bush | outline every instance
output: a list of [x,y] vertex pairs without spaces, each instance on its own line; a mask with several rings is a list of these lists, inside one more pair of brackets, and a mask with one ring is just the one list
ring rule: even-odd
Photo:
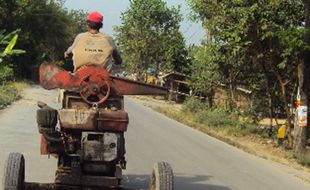
[[267,97],[263,96],[259,97],[261,98],[254,98],[252,104],[252,106],[247,108],[248,109],[243,110],[242,116],[243,116],[252,120],[252,122],[257,123],[262,119],[269,116],[268,113],[269,113],[268,106],[268,101]]
[[309,167],[310,167],[310,154],[309,151],[307,155],[307,153],[305,154],[295,154],[294,156],[298,163],[304,166]]
[[21,88],[19,87],[15,84],[11,83],[12,84],[1,85],[0,88],[0,109],[5,108],[6,106],[11,104],[11,102],[18,100],[21,96],[20,97]]
[[0,81],[1,81],[0,85],[4,85],[2,84],[12,79],[13,77],[13,69],[8,65],[6,65],[0,64]]
[[186,99],[182,108],[183,111],[194,112],[198,112],[207,108],[208,106],[203,102],[193,97],[191,97]]
[[244,135],[253,134],[257,133],[257,126],[251,123],[244,122],[240,121],[238,121],[236,125],[232,128],[231,127],[230,132],[236,135],[236,134],[239,135]]
[[238,120],[234,120],[233,117],[232,119],[229,113],[220,109],[212,109],[214,110],[208,109],[210,110],[204,110],[197,113],[196,117],[196,121],[202,124],[209,125],[207,126],[214,127],[223,127],[234,126],[237,124]]
[[235,135],[244,135],[252,133],[255,133],[257,129],[256,125],[255,125],[243,118],[241,121],[238,114],[231,113],[227,110],[223,108],[219,107],[213,108],[208,108],[207,104],[195,98],[188,98],[185,102],[182,108],[182,115],[190,115],[193,119],[193,121],[206,126],[213,128],[226,128],[227,131]]

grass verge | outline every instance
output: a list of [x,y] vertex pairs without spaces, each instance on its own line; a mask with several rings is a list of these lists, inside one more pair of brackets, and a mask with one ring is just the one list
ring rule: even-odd
[[[175,110],[167,109],[167,107],[163,108],[164,107],[154,107],[153,109],[158,112],[163,114],[170,118],[203,132],[211,136],[228,143],[234,146],[242,149],[252,154],[255,154],[255,151],[254,151],[232,139],[227,136],[227,134],[238,136],[241,134],[245,135],[243,134],[245,133],[237,133],[238,129],[229,128],[229,126],[234,121],[232,121],[228,118],[219,117],[217,116],[208,118],[208,120],[199,121],[203,114],[204,113],[200,113],[197,115],[194,113],[189,112],[185,111],[177,112]],[[205,113],[207,115],[213,115],[214,113],[209,114]],[[215,124],[214,127],[210,124]],[[210,121],[210,123],[207,122]]]
[[27,84],[28,83],[22,82],[11,82],[0,86],[0,109],[6,108],[9,105],[13,102],[21,98],[21,92],[26,88]]
[[301,154],[294,154],[294,158],[296,159],[298,163],[306,167],[310,168],[310,153],[308,152],[309,153]]
[[[275,135],[270,136],[266,130],[266,129],[253,124],[245,118],[225,111],[219,108],[213,109],[206,109],[205,105],[200,104],[195,101],[190,102],[186,102],[182,105],[179,104],[169,103],[163,100],[154,99],[149,97],[137,97],[144,105],[149,107],[162,114],[188,126],[196,129],[225,142],[241,149],[247,152],[260,157],[294,167],[294,168],[302,171],[306,171],[310,173],[309,156],[299,155],[294,155],[293,151],[287,149],[283,147],[279,147],[277,144],[277,140]],[[310,182],[310,177],[296,176]]]

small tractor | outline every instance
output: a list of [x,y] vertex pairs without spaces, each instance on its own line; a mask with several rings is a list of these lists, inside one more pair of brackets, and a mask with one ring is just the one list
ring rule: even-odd
[[[122,176],[122,170],[126,169],[125,148],[125,144],[124,133],[126,132],[129,120],[127,112],[124,111],[124,95],[166,95],[168,91],[164,88],[110,75],[104,68],[96,66],[88,66],[74,73],[70,73],[54,64],[44,63],[40,67],[40,83],[42,87],[48,90],[59,88],[64,90],[61,110],[56,110],[42,102],[38,102],[37,119],[38,129],[41,135],[41,155],[50,155],[58,159],[57,170],[55,176],[55,182],[50,184],[45,184],[25,182],[25,162],[23,154],[17,153],[10,153],[6,164],[4,180],[4,190],[37,190],[46,189],[50,190],[81,189],[93,190],[124,189],[121,184]],[[171,166],[165,162],[157,162],[154,166],[150,181],[150,190],[173,190],[173,172]]]

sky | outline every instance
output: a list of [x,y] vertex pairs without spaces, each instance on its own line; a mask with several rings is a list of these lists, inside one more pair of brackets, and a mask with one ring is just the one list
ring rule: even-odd
[[[114,32],[113,30],[113,26],[122,24],[120,19],[121,13],[125,11],[129,5],[129,0],[66,0],[65,7],[69,9],[80,9],[84,10],[88,12],[93,11],[98,11],[103,13],[104,17],[103,28],[103,32],[113,36]],[[196,23],[189,20],[188,18],[191,10],[187,4],[187,0],[166,0],[168,6],[181,5],[181,13],[184,19],[181,24],[181,33],[182,31],[186,40],[186,44],[194,44],[199,45],[205,33],[200,23]]]

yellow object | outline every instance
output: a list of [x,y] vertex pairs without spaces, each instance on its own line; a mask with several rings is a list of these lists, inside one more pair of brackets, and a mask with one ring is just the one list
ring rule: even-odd
[[146,82],[149,84],[156,84],[156,78],[154,76],[148,75],[147,74],[147,78]]
[[282,125],[278,130],[278,135],[277,135],[279,139],[282,138],[284,138],[285,137],[286,125]]

